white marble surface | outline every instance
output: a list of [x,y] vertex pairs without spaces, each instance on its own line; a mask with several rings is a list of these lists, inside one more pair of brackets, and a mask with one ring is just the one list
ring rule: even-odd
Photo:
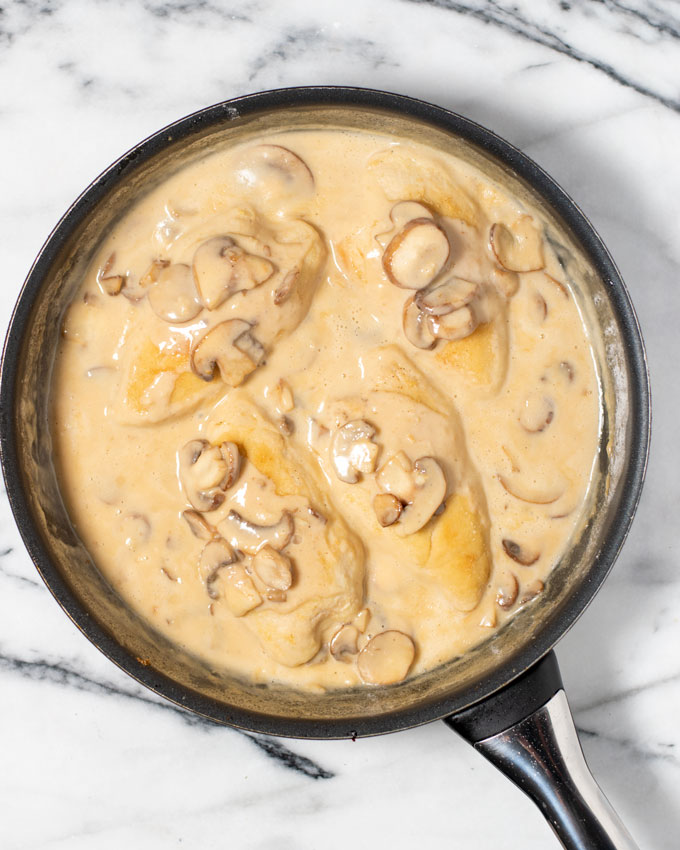
[[[560,662],[589,764],[642,848],[678,848],[680,841],[680,549],[677,531],[679,487],[680,222],[680,4],[675,0],[545,0],[428,0],[362,0],[220,2],[216,0],[6,0],[0,13],[0,318],[3,328],[35,253],[67,205],[112,159],[163,124],[217,100],[271,87],[315,83],[363,85],[411,94],[453,109],[492,128],[536,159],[577,199],[607,242],[631,290],[647,341],[654,394],[654,438],[646,489],[632,533],[610,579],[579,623],[559,645]],[[441,723],[383,738],[354,742],[268,742],[198,722],[144,691],[96,651],[69,622],[36,576],[3,496],[0,500],[0,848],[222,848],[289,850],[380,846],[393,848],[500,847],[509,850],[557,846],[548,828],[530,802]]]

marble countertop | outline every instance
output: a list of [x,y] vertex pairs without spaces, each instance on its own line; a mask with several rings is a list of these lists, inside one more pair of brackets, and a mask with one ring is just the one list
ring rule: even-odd
[[[71,201],[114,158],[160,126],[212,102],[267,88],[315,83],[369,86],[414,95],[460,112],[498,132],[539,162],[577,200],[606,241],[629,286],[647,342],[654,396],[654,434],[648,477],[638,516],[614,571],[589,609],[558,647],[559,660],[587,759],[606,793],[642,848],[678,848],[680,823],[680,546],[674,530],[680,501],[680,391],[680,204],[678,154],[680,143],[680,4],[675,0],[477,0],[330,0],[325,3],[217,0],[6,0],[0,13],[0,325],[5,328],[25,274],[46,236]],[[0,837],[2,850],[106,848],[232,847],[266,850],[361,847],[459,847],[546,848],[558,845],[533,804],[442,723],[376,739],[330,742],[272,740],[206,724],[146,692],[94,649],[66,618],[41,582],[23,547],[3,492],[0,503]]]

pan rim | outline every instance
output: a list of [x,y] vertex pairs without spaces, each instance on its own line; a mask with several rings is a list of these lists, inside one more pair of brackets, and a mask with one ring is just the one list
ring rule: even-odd
[[[608,575],[627,537],[641,494],[648,459],[651,427],[650,390],[646,356],[639,324],[627,288],[606,246],[578,205],[539,165],[495,133],[456,113],[424,101],[394,93],[364,88],[329,86],[302,86],[249,94],[206,107],[164,127],[136,145],[95,178],[67,210],[41,248],[22,287],[11,318],[0,365],[0,459],[10,505],[28,553],[52,595],[79,630],[116,665],[158,695],[209,720],[252,732],[299,738],[337,738],[375,735],[418,726],[464,709],[504,687],[545,656],[582,614]],[[62,578],[35,526],[18,461],[18,441],[14,412],[17,401],[18,354],[35,299],[64,239],[80,225],[111,187],[169,144],[226,121],[293,107],[310,106],[361,107],[410,117],[462,138],[495,157],[531,185],[563,219],[603,280],[607,281],[612,308],[620,326],[629,381],[630,435],[626,468],[620,484],[622,495],[615,519],[584,581],[572,592],[559,618],[554,618],[512,658],[479,682],[451,697],[407,706],[391,713],[353,718],[291,718],[257,713],[218,702],[181,685],[131,656],[86,610]]]

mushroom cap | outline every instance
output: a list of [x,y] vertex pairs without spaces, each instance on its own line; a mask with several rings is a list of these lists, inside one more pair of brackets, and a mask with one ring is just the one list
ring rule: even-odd
[[[218,447],[212,445],[205,440],[198,439],[187,442],[178,452],[180,482],[188,500],[196,511],[207,512],[214,510],[221,505],[225,498],[224,489],[226,483],[232,476],[232,469]],[[195,534],[194,525],[191,521],[194,517],[185,517]]]
[[419,202],[410,200],[400,201],[393,205],[390,211],[390,219],[396,228],[400,229],[409,222],[415,219],[421,218],[426,219],[432,219],[434,218],[430,210],[423,204]]
[[374,426],[364,420],[356,419],[348,422],[337,430],[333,436],[330,449],[333,467],[339,479],[347,483],[355,483],[359,480],[360,474],[372,472],[375,468],[379,448],[373,441],[375,430]]
[[274,271],[274,266],[268,259],[246,252],[229,234],[210,238],[201,244],[195,251],[192,265],[195,284],[203,304],[212,311],[237,292],[251,290],[270,278]]
[[460,277],[452,276],[442,282],[419,291],[414,297],[417,307],[422,311],[433,316],[441,316],[455,311],[473,301],[478,294],[479,284]]
[[427,319],[427,314],[422,312],[414,301],[414,296],[405,301],[402,324],[405,336],[410,343],[419,349],[428,350],[433,348],[436,344],[437,340],[433,334]]
[[247,149],[240,158],[236,171],[239,182],[253,188],[261,196],[269,200],[285,197],[294,198],[306,197],[315,191],[315,183],[313,175],[306,163],[296,154],[288,148],[273,144],[259,144]]
[[431,331],[435,338],[450,341],[462,339],[472,334],[477,329],[479,322],[474,312],[469,305],[456,309],[455,311],[438,316],[428,316],[428,323]]
[[374,498],[373,503],[373,507],[378,521],[381,526],[386,527],[394,524],[399,518],[402,512],[403,507],[401,501],[395,496],[389,493],[378,493]]
[[230,510],[226,518],[219,523],[219,529],[223,536],[230,541],[233,546],[249,554],[255,555],[259,550],[267,546],[277,551],[282,550],[290,541],[294,532],[294,521],[290,512],[284,510],[279,521],[270,525],[261,525],[248,520],[234,510]]
[[398,536],[406,536],[412,534],[424,527],[443,502],[446,495],[447,484],[445,475],[439,463],[433,457],[421,457],[414,464],[414,472],[415,488],[410,502],[404,507],[399,521],[395,526]]
[[489,245],[494,256],[501,267],[509,271],[522,272],[537,271],[545,267],[541,234],[534,225],[531,217],[526,215],[514,223],[511,228],[500,222],[493,224],[489,234]]
[[287,591],[292,585],[292,571],[291,562],[288,557],[267,544],[258,550],[253,557],[252,564],[252,570],[267,587],[274,590]]
[[413,640],[403,632],[396,630],[389,630],[380,633],[373,637],[363,648],[359,654],[357,665],[359,673],[363,681],[370,684],[388,685],[397,683],[405,678],[415,658],[415,646]]
[[148,302],[156,314],[167,322],[184,323],[196,318],[203,308],[198,296],[190,267],[185,264],[178,263],[165,266],[159,270],[156,280],[148,288]]
[[198,342],[192,351],[191,364],[195,373],[205,381],[213,380],[216,368],[225,383],[234,387],[240,385],[251,372],[255,370],[264,357],[264,349],[251,333],[251,324],[241,319],[230,319],[210,329]]
[[331,640],[329,646],[330,654],[338,661],[345,663],[351,662],[351,656],[356,655],[358,651],[358,645],[359,631],[357,627],[351,624],[345,624],[340,627]]
[[430,218],[418,218],[410,221],[393,237],[383,254],[382,264],[388,279],[397,286],[408,289],[420,289],[431,283],[441,271],[449,258],[450,248],[448,239],[442,228]]

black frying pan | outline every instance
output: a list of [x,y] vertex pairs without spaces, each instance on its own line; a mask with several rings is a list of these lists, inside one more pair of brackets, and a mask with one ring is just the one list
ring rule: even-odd
[[[322,738],[356,737],[390,732],[443,718],[537,802],[564,845],[573,848],[631,848],[635,846],[587,770],[569,711],[552,647],[582,613],[607,575],[625,539],[640,496],[648,452],[650,422],[648,377],[641,333],[625,287],[606,248],[577,206],[535,163],[493,133],[451,112],[402,96],[363,89],[312,87],[267,92],[243,97],[202,110],[158,132],[122,157],[97,179],[71,207],[44,245],[26,280],[14,312],[5,345],[0,380],[0,453],[10,502],[29,553],[55,598],[84,634],[111,659],[141,683],[179,705],[218,722],[273,735]],[[542,213],[549,236],[596,342],[604,414],[600,451],[589,512],[539,598],[480,646],[432,671],[392,687],[358,689],[328,694],[306,694],[279,686],[254,685],[215,670],[176,647],[130,610],[105,582],[73,530],[57,487],[48,426],[49,383],[62,315],[100,238],[136,197],[168,173],[218,145],[274,130],[329,126],[389,133],[423,142],[471,162]]]

